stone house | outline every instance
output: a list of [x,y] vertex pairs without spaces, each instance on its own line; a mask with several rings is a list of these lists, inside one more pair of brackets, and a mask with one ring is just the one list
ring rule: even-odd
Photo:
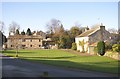
[[[27,49],[39,49],[47,47],[48,44],[51,45],[50,41],[51,42],[53,41],[47,38],[46,40],[46,34],[43,32],[33,32],[32,35],[9,35],[7,39],[8,39],[7,44],[7,48],[12,49],[18,47],[18,48]],[[46,43],[47,41],[47,45]]]
[[[106,27],[101,24],[98,28],[91,29],[86,31],[87,32],[84,32],[75,38],[75,42],[77,46],[77,51],[78,49],[81,53],[82,52],[84,47],[84,51],[90,54],[94,54],[94,47],[97,46],[97,42],[101,41],[108,42],[106,41],[112,42],[116,41],[114,40],[118,38],[116,37],[112,34],[108,32],[105,28]],[[82,49],[82,46],[80,45],[80,41],[84,41],[84,45]]]

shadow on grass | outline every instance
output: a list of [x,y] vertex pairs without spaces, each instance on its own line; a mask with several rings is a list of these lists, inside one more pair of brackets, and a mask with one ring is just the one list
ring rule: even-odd
[[[1,52],[3,53],[16,53],[16,50],[5,50],[3,51]],[[34,53],[32,52],[22,51],[20,52],[18,50],[18,53],[30,53]]]
[[19,57],[24,59],[26,58],[30,59],[28,58],[34,58],[32,59],[36,58],[47,59],[62,59],[73,58],[77,56],[66,56],[62,57],[64,56],[60,57],[35,57],[37,56],[33,57],[34,56],[30,57],[31,56],[27,57],[21,56]]
[[[45,64],[52,65],[60,67],[70,68],[75,69],[81,69],[93,71],[102,72],[116,74],[117,75],[119,70],[117,69],[120,69],[119,65],[118,67],[116,66],[112,66],[104,65],[104,63],[109,63],[107,62],[100,63],[103,64],[102,66],[98,64],[98,65],[92,62],[83,62],[79,63],[70,61],[67,61],[63,60],[65,61],[61,60],[46,60],[32,59],[26,59],[26,60],[34,62],[42,63]],[[119,73],[120,75],[120,72]]]

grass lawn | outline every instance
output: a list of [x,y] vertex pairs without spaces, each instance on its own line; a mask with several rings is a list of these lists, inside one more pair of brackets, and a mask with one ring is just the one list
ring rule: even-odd
[[[73,68],[80,69],[84,69],[96,71],[102,72],[113,73],[118,73],[118,69],[120,69],[120,67],[118,65],[118,61],[111,58],[106,57],[102,56],[82,56],[75,54],[71,53],[61,50],[19,50],[18,55],[19,53],[19,58],[28,60],[36,62],[38,62],[46,64],[55,65],[63,67]],[[11,56],[15,56],[15,50],[9,50],[2,52],[6,55]]]

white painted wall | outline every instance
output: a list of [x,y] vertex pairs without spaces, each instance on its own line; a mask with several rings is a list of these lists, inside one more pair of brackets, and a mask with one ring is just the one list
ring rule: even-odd
[[88,45],[89,37],[76,37],[75,40],[75,42],[77,46],[77,50],[80,50],[80,53],[82,51],[82,47],[79,45],[79,41],[85,40],[83,41],[86,42],[87,42],[84,46],[85,51],[89,50],[88,49]]

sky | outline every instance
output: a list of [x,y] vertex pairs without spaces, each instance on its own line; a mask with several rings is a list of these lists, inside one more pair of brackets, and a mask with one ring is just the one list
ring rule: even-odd
[[0,15],[0,20],[2,20],[5,24],[5,35],[8,36],[8,31],[9,23],[10,25],[13,21],[20,25],[20,31],[25,30],[26,32],[27,28],[29,28],[33,31],[38,31],[42,30],[42,31],[46,32],[47,30],[46,24],[52,19],[57,19],[61,21],[64,27],[64,28],[69,30],[72,26],[76,24],[76,23],[81,25],[82,26],[86,26],[90,27],[95,24],[102,23],[105,25],[106,29],[111,28],[119,29],[118,28],[118,2],[3,2],[1,3],[0,4],[0,8],[0,13],[2,13],[2,15]]

